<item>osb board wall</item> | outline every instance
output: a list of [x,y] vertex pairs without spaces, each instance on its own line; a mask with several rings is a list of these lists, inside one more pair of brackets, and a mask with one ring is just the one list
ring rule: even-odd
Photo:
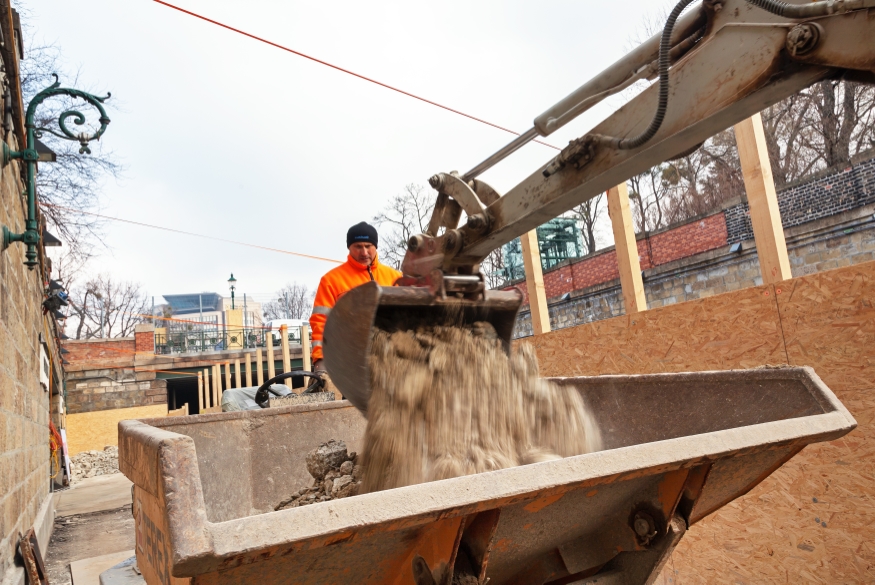
[[749,493],[692,527],[675,551],[657,582],[666,585],[697,583],[787,583],[798,580],[819,583],[875,583],[875,409],[875,263],[871,262],[788,281],[779,285],[758,287],[551,333],[533,340],[538,349],[543,375],[579,375],[738,368],[785,363],[812,366],[854,415],[860,426],[841,440],[810,446]]
[[66,415],[68,448],[70,456],[84,451],[93,450],[102,450],[107,446],[118,446],[118,423],[122,420],[158,417],[167,415],[167,404],[155,405],[89,412]]
[[525,339],[536,347],[542,375],[567,376],[692,371],[756,367],[760,364],[786,364],[786,354],[780,332],[779,317],[771,286],[761,286],[738,291],[556,331],[549,334]]

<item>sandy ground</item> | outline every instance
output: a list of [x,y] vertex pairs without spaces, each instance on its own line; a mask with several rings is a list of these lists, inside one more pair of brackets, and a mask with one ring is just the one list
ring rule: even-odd
[[[72,581],[69,564],[73,562],[133,549],[135,544],[135,531],[131,508],[130,482],[120,474],[85,479],[68,490],[55,494],[58,500],[53,534],[49,544],[46,565],[51,585],[70,585]],[[90,585],[78,582],[74,585]]]

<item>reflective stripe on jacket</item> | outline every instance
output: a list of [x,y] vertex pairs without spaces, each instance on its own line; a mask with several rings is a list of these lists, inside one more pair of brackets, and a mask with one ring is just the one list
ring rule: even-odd
[[377,257],[370,267],[360,264],[349,255],[347,262],[331,270],[322,277],[315,296],[313,311],[309,320],[312,332],[312,357],[314,361],[322,358],[322,344],[324,328],[328,316],[339,298],[348,291],[355,287],[373,280],[382,286],[391,286],[402,276],[401,272],[380,263]]

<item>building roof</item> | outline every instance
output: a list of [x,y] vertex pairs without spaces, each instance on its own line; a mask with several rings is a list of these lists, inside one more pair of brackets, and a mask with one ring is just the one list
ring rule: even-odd
[[210,292],[202,293],[163,295],[163,297],[170,306],[174,315],[198,313],[202,310],[205,312],[217,311],[222,310],[222,298],[219,294]]

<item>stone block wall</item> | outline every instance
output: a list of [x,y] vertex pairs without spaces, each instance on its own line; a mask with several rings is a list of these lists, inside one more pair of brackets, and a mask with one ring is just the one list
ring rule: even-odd
[[154,329],[152,325],[138,325],[134,337],[126,338],[75,340],[64,341],[64,347],[69,353],[65,355],[69,363],[66,369],[68,414],[76,414],[114,409],[140,407],[167,404],[166,380],[158,379],[154,367],[135,368],[141,361],[154,359]]
[[[33,271],[24,266],[26,247],[20,243],[15,243],[0,252],[0,583],[23,583],[23,568],[15,562],[18,536],[40,521],[39,511],[49,495],[50,475],[49,425],[53,390],[57,401],[62,376],[56,343],[57,325],[51,317],[44,318],[41,305],[44,298],[47,264],[42,256],[39,265]],[[24,185],[21,179],[21,165],[15,160],[0,171],[0,224],[19,234],[25,230],[26,201],[21,195]],[[51,361],[52,388],[46,389],[40,383],[40,349],[42,345]],[[2,137],[13,151],[21,149],[16,136],[11,132]],[[7,64],[8,48],[0,48],[6,71],[13,71]],[[4,73],[0,72],[0,85],[5,84]],[[6,40],[12,38],[4,28],[3,35]],[[16,105],[12,116],[21,115]]]
[[103,368],[105,369],[67,371],[67,412],[71,414],[163,404],[167,404],[167,395],[166,380],[156,378],[155,372],[136,372],[131,368]]

